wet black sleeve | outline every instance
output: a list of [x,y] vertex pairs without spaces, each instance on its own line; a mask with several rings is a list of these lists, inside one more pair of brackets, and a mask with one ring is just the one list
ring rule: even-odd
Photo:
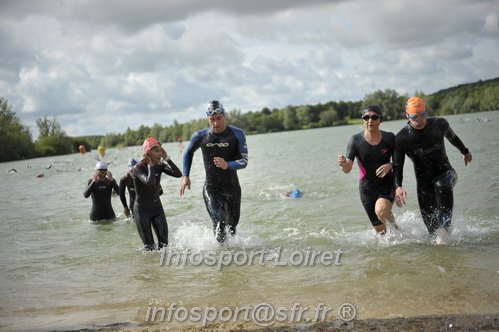
[[170,176],[175,177],[177,178],[182,177],[182,173],[180,170],[172,160],[171,159],[167,161],[168,165],[167,167],[164,163],[163,172],[164,173]]
[[85,189],[83,194],[85,198],[88,198],[91,194],[93,190],[93,185],[94,183],[92,179],[90,179],[89,181],[88,179],[87,187]]
[[143,183],[149,186],[155,186],[156,184],[156,179],[154,170],[154,166],[149,166],[142,162],[137,164],[134,167],[134,171],[135,177],[141,181]]
[[403,177],[403,171],[405,160],[405,152],[404,145],[405,136],[407,135],[405,131],[402,130],[396,135],[395,140],[393,158],[393,167],[395,182],[395,188],[402,187]]
[[448,139],[450,143],[454,146],[464,155],[469,153],[469,151],[461,140],[454,132],[447,121],[448,120],[442,119],[441,120],[442,126],[447,127],[445,128],[444,129],[444,136]]
[[127,179],[127,174],[125,174],[120,180],[119,187],[119,191],[120,201],[121,201],[124,208],[128,208],[126,197]]
[[357,155],[357,151],[355,141],[357,135],[353,135],[349,140],[347,146],[346,154],[346,158],[352,161],[354,161],[354,160]]

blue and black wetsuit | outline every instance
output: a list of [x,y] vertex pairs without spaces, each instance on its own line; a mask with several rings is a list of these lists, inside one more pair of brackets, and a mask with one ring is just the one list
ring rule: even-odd
[[457,180],[457,175],[450,163],[445,150],[444,137],[463,154],[467,154],[469,151],[444,118],[428,118],[425,127],[419,130],[414,128],[409,124],[400,130],[395,139],[394,167],[396,187],[401,187],[403,179],[403,170],[406,154],[413,162],[417,185],[417,196],[423,220],[431,235],[440,227],[448,228],[451,223],[453,204],[453,188]]
[[[183,166],[184,176],[189,176],[194,153],[197,149],[201,148],[203,156],[206,178],[203,190],[204,201],[208,212],[213,222],[214,232],[219,242],[225,242],[225,229],[228,228],[228,232],[232,235],[236,233],[236,228],[240,218],[241,190],[237,174],[237,170],[245,168],[248,162],[248,152],[245,135],[241,129],[231,126],[227,126],[223,133],[217,134],[213,133],[209,128],[195,132],[192,137],[189,145],[184,154]],[[228,165],[228,169],[224,170],[214,165],[214,157],[219,157],[224,159]]]
[[84,191],[84,197],[87,198],[90,196],[92,197],[92,206],[90,214],[90,220],[94,221],[109,220],[114,220],[116,216],[111,203],[112,191],[114,190],[117,194],[119,191],[119,186],[115,180],[111,181],[107,179],[103,181],[93,181],[91,178],[88,182],[87,187]]
[[[119,193],[120,199],[124,208],[128,208],[131,213],[133,218],[133,211],[135,200],[135,187],[134,185],[132,176],[130,171],[129,171],[120,179],[119,188]],[[130,203],[128,207],[126,196],[126,190],[128,189]]]
[[152,230],[153,228],[158,240],[158,249],[168,246],[168,229],[167,222],[163,207],[159,197],[162,192],[160,182],[162,173],[178,178],[182,176],[180,169],[169,159],[168,164],[160,163],[150,166],[143,162],[140,162],[135,165],[133,171],[133,180],[136,194],[134,208],[134,217],[139,235],[142,240],[146,250],[154,250],[154,240]]
[[359,172],[359,185],[360,199],[373,226],[378,226],[383,224],[376,215],[375,210],[376,201],[380,198],[384,198],[390,200],[393,204],[394,190],[394,177],[392,172],[381,178],[376,175],[376,170],[381,166],[390,162],[393,152],[395,136],[392,132],[381,131],[382,137],[381,141],[376,145],[372,145],[367,142],[363,131],[351,137],[347,146],[346,158],[352,161],[357,157]]

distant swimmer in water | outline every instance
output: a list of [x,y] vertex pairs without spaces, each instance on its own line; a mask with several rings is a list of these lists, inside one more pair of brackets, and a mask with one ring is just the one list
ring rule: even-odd
[[180,170],[170,158],[167,153],[158,141],[153,138],[147,138],[143,144],[143,160],[135,165],[132,172],[133,180],[136,194],[134,208],[134,217],[138,232],[144,245],[145,250],[155,250],[155,244],[152,232],[153,228],[156,234],[158,242],[158,249],[165,248],[168,244],[168,227],[166,218],[160,198],[162,190],[160,183],[162,172],[173,177],[179,178],[183,175]]
[[338,164],[344,173],[349,173],[353,166],[353,162],[356,156],[360,172],[359,177],[359,189],[361,201],[375,231],[380,234],[386,234],[386,225],[389,221],[398,229],[392,211],[392,207],[394,196],[394,178],[392,170],[391,158],[393,154],[394,142],[395,137],[393,133],[379,130],[382,119],[382,112],[380,107],[376,105],[369,105],[364,109],[362,118],[365,130],[351,137],[347,146],[346,156],[342,155],[338,156]]
[[219,101],[213,100],[208,103],[206,111],[210,128],[197,131],[193,134],[189,145],[185,151],[183,161],[184,175],[180,190],[180,196],[184,195],[186,188],[190,189],[191,183],[189,176],[195,151],[201,148],[206,176],[203,191],[203,195],[207,211],[213,223],[214,235],[219,243],[223,243],[226,238],[226,229],[230,235],[235,235],[237,226],[240,218],[241,192],[237,171],[246,167],[248,162],[248,150],[244,132],[240,129],[232,126],[226,125],[223,105]]
[[[133,174],[132,176],[133,169],[137,162],[135,159],[131,159],[127,165],[128,169],[124,176],[120,179],[119,186],[119,193],[120,199],[124,208],[124,213],[126,217],[133,216],[133,210],[135,199],[136,194],[135,193],[135,189],[133,181]],[[128,190],[130,205],[127,204],[126,194],[126,190]]]
[[19,172],[15,169],[12,169],[7,172],[9,173],[17,173]]
[[302,193],[300,190],[296,189],[292,189],[292,190],[286,192],[282,192],[281,195],[281,197],[291,198],[292,199],[296,199],[302,197]]
[[447,242],[450,230],[453,210],[453,188],[457,181],[457,174],[451,165],[447,156],[444,143],[444,136],[454,146],[458,149],[463,156],[465,166],[472,161],[472,155],[461,140],[454,132],[445,118],[427,118],[428,110],[423,100],[418,97],[411,97],[406,104],[406,116],[409,120],[408,124],[400,130],[395,139],[394,167],[396,191],[396,202],[399,207],[404,205],[407,194],[402,185],[405,154],[412,160],[416,177],[418,201],[422,217],[430,235],[436,235],[436,244],[443,244]]
[[116,218],[111,202],[112,193],[113,189],[115,193],[119,193],[119,187],[117,183],[112,177],[112,173],[108,171],[108,167],[107,163],[101,161],[96,163],[95,170],[96,170],[92,178],[88,182],[86,189],[84,191],[84,198],[92,197],[92,208],[90,214],[90,220],[94,221],[113,220]]

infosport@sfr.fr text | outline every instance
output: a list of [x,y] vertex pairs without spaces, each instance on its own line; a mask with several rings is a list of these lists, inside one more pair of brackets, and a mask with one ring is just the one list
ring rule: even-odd
[[188,264],[195,266],[203,265],[212,266],[217,266],[217,270],[221,270],[222,266],[228,266],[232,264],[239,266],[263,265],[284,266],[312,266],[316,265],[331,266],[337,266],[341,265],[341,257],[344,252],[341,248],[334,251],[330,250],[314,250],[309,247],[305,251],[300,250],[292,251],[289,256],[283,257],[282,247],[278,247],[271,251],[269,249],[251,250],[239,250],[234,252],[229,250],[210,250],[205,252],[201,251],[193,251],[191,247],[180,251],[166,249],[162,252],[160,260],[160,265],[173,266],[185,266]]

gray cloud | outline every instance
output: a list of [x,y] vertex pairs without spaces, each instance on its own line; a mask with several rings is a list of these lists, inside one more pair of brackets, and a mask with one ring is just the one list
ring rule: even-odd
[[437,3],[427,1],[298,1],[203,1],[91,1],[1,1],[0,9],[0,90],[18,116],[36,132],[35,119],[55,115],[69,135],[105,134],[157,123],[168,125],[175,119],[182,122],[201,117],[204,103],[217,97],[230,109],[255,110],[337,100],[360,100],[368,93],[387,88],[410,94],[417,90],[429,93],[455,85],[499,76],[498,51],[498,1],[444,0]]

